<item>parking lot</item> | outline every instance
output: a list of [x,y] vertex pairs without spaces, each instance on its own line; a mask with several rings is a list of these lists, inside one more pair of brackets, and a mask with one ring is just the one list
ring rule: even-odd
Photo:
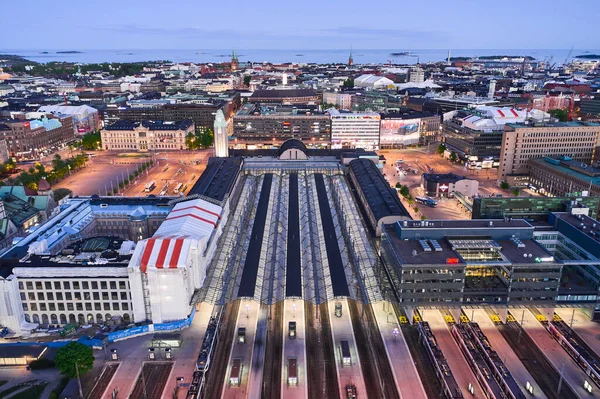
[[[425,193],[421,186],[421,177],[423,173],[452,173],[479,181],[479,196],[492,196],[501,195],[505,197],[514,197],[511,192],[503,190],[496,185],[497,169],[468,170],[465,165],[452,163],[435,152],[436,147],[432,145],[429,149],[425,147],[414,149],[392,150],[380,150],[377,154],[385,156],[386,160],[383,170],[385,177],[393,187],[398,183],[408,186],[413,197],[424,197]],[[405,199],[401,198],[402,202],[414,218],[419,220],[422,216],[428,219],[461,219],[470,218],[470,213],[466,212],[456,199],[435,199],[439,203],[435,209],[422,204],[416,204],[410,205]],[[403,160],[402,169],[405,173],[396,171],[395,164],[396,160]],[[520,196],[530,196],[530,192],[522,192]],[[418,213],[413,209],[418,207]]]
[[[53,189],[62,188],[67,188],[73,191],[73,195],[88,196],[95,194],[105,196],[118,187],[120,183],[135,171],[143,163],[154,159],[155,165],[142,174],[124,189],[120,189],[117,195],[130,196],[158,195],[164,186],[169,185],[166,195],[174,195],[173,188],[179,183],[187,184],[189,189],[204,170],[209,157],[213,155],[214,150],[200,150],[198,151],[189,151],[136,154],[137,156],[121,156],[116,152],[93,152],[87,167],[73,173],[68,177],[53,186]],[[151,192],[145,192],[144,187],[149,181],[154,181],[156,186]]]

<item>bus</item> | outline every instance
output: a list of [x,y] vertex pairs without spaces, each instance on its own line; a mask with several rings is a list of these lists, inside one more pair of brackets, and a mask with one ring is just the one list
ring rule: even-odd
[[145,185],[144,190],[146,192],[151,192],[155,187],[155,183],[153,180]]
[[416,197],[415,200],[417,203],[425,205],[433,208],[437,207],[437,201],[434,200],[429,198],[421,197]]
[[342,363],[345,366],[350,366],[352,365],[352,361],[348,341],[341,341]]
[[295,358],[289,358],[288,361],[288,385],[292,386],[296,386],[298,384],[297,371],[297,359]]
[[178,194],[181,190],[183,186],[183,183],[178,183],[174,189],[174,191],[173,189],[174,194]]
[[230,377],[229,379],[230,385],[234,385],[239,386],[241,381],[242,368],[241,359],[239,358],[235,358],[237,359],[233,359],[233,364],[231,370]]

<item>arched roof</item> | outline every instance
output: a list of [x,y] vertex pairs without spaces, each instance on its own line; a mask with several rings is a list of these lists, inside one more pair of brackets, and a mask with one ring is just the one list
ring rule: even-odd
[[281,156],[286,150],[293,149],[297,149],[301,151],[306,154],[307,150],[306,146],[300,140],[294,139],[289,139],[283,143],[279,149],[279,151],[278,155]]

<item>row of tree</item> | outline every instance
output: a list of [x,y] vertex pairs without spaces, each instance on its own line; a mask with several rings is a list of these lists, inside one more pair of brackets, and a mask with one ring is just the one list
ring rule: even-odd
[[[15,185],[22,185],[37,191],[39,181],[44,178],[51,184],[61,180],[68,174],[85,166],[88,159],[87,154],[81,153],[73,157],[63,160],[57,153],[52,161],[52,170],[48,172],[45,166],[38,162],[27,170],[20,173],[17,177],[8,179],[8,184]],[[2,165],[2,169],[8,171],[15,170],[14,161],[10,160]]]

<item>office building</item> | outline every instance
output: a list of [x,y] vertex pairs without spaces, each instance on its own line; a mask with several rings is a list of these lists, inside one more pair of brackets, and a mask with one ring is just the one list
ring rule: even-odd
[[[29,114],[16,114],[14,119],[8,119],[0,120],[0,138],[5,140],[7,144],[9,155],[16,158],[23,159],[36,159],[45,153],[62,148],[68,143],[75,139],[73,116],[56,116],[51,114],[39,113],[31,113]],[[34,119],[27,117],[32,115]]]
[[216,100],[212,103],[192,104],[160,104],[155,106],[111,107],[107,107],[103,118],[105,125],[124,119],[139,122],[150,120],[160,121],[162,120],[171,121],[192,120],[197,128],[213,128],[216,113],[219,109],[223,109],[225,115],[230,115],[233,109],[233,105],[225,101]]
[[186,135],[194,133],[194,123],[190,120],[181,120],[176,122],[154,121],[150,121],[136,122],[128,120],[119,120],[101,130],[102,145],[104,149],[110,151],[114,150],[146,152],[147,151],[180,151],[186,149]]
[[381,118],[378,113],[368,112],[361,113],[347,112],[343,112],[333,109],[328,109],[331,119],[331,148],[362,148],[368,150],[375,150],[379,149],[380,120]]
[[574,196],[570,197],[479,197],[474,199],[473,206],[472,219],[487,219],[520,218],[532,221],[543,221],[547,219],[549,214],[553,212],[573,212],[574,209],[593,218],[597,218],[600,202],[600,198],[596,197],[579,197]]
[[272,103],[284,105],[317,105],[321,103],[321,95],[312,89],[272,89],[270,90],[255,90],[249,99],[249,102],[260,103]]
[[529,188],[547,195],[561,197],[566,196],[585,196],[600,197],[600,168],[573,160],[569,157],[561,157],[555,158],[546,157],[537,159],[530,159],[528,163],[529,169]]
[[391,278],[393,288],[401,304],[409,306],[426,305],[459,307],[465,305],[486,305],[501,306],[525,304],[533,304],[553,306],[557,300],[563,265],[547,250],[534,239],[534,227],[524,220],[435,220],[431,221],[402,221],[384,227],[381,245],[381,259]]
[[587,163],[593,162],[596,148],[600,145],[600,124],[589,122],[552,122],[529,125],[521,124],[506,123],[502,142],[500,158],[500,166],[498,170],[498,180],[505,180],[509,175],[528,174],[528,160],[545,157],[568,156],[577,161]]
[[425,71],[418,65],[409,70],[409,79],[408,79],[410,83],[423,83],[425,80]]
[[278,147],[289,139],[299,139],[309,148],[329,148],[331,139],[330,115],[320,112],[316,106],[300,106],[248,103],[233,116],[233,138],[228,142],[230,146],[240,149],[253,149]]

